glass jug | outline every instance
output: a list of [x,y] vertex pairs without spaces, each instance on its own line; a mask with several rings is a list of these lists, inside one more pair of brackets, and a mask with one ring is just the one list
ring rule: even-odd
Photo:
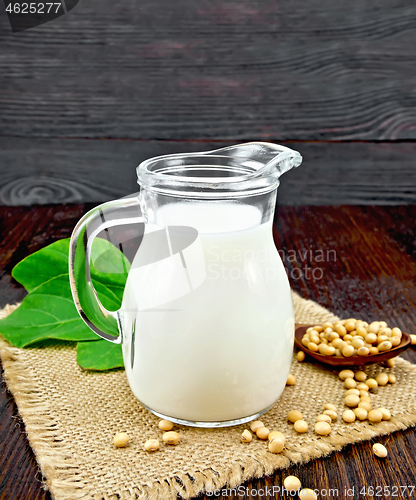
[[[140,164],[137,170],[141,193],[100,205],[84,215],[73,231],[70,248],[70,282],[75,303],[84,322],[102,338],[121,345],[127,378],[134,394],[143,406],[158,416],[181,424],[203,427],[229,426],[247,422],[266,412],[275,404],[284,389],[292,358],[294,331],[294,316],[288,279],[272,238],[272,224],[280,175],[301,163],[301,154],[286,147],[269,143],[252,142],[201,153],[174,154],[152,158]],[[108,311],[100,302],[91,280],[91,248],[93,239],[103,230],[117,226],[144,222],[144,235],[128,274],[121,307],[118,311]]]

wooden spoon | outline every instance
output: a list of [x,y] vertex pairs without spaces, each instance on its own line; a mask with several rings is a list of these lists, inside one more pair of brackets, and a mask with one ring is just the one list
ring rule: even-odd
[[337,367],[352,366],[360,366],[370,364],[381,363],[389,359],[397,356],[407,349],[411,343],[410,335],[404,332],[402,334],[401,343],[389,350],[381,353],[365,356],[338,357],[332,356],[326,356],[319,353],[311,351],[304,346],[301,341],[304,334],[309,327],[315,325],[305,325],[295,324],[295,345],[300,349],[313,358],[325,364]]

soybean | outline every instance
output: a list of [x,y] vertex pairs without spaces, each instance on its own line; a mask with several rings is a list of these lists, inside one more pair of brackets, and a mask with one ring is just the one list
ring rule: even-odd
[[370,412],[372,408],[372,406],[370,402],[364,401],[360,401],[358,405],[359,408],[363,408],[364,409],[368,412]]
[[355,407],[359,406],[360,402],[360,397],[354,394],[350,394],[346,396],[344,401],[347,406],[350,407]]
[[297,354],[297,360],[298,362],[302,362],[305,360],[305,356],[306,357],[304,352],[303,351],[299,351]]
[[305,433],[308,429],[308,425],[306,421],[302,420],[297,420],[294,424],[294,428],[296,432],[301,433]]
[[169,431],[173,428],[173,424],[171,421],[167,420],[161,420],[158,425],[161,430],[165,431]]
[[254,421],[250,423],[250,428],[252,432],[256,433],[257,429],[261,428],[259,427],[264,427],[264,424],[260,421]]
[[390,341],[386,340],[385,340],[378,345],[378,350],[383,352],[386,351],[390,350],[392,348],[392,344]]
[[363,382],[367,379],[367,375],[364,371],[358,370],[360,371],[355,372],[354,377],[357,381],[362,382]]
[[293,410],[288,413],[287,417],[290,422],[294,423],[298,420],[302,420],[303,418],[303,416],[301,412],[296,410]]
[[350,370],[343,370],[339,372],[339,378],[344,381],[345,380],[348,378],[353,378],[354,376],[354,372]]
[[332,410],[326,410],[322,413],[324,414],[327,415],[332,419],[330,420],[334,421],[336,420],[338,416],[336,411]]
[[367,329],[368,332],[371,333],[377,333],[380,328],[380,326],[379,322],[372,322]]
[[326,354],[328,347],[325,343],[321,343],[318,347],[318,350],[320,354],[325,355],[326,355]]
[[285,440],[283,435],[283,439],[278,437],[276,437],[270,441],[269,440],[268,449],[273,453],[279,453],[283,451],[284,447]]
[[377,410],[372,410],[368,412],[368,420],[375,423],[381,422],[382,418],[383,420],[383,415],[381,411]]
[[317,422],[315,425],[314,429],[317,434],[322,435],[326,435],[330,434],[331,430],[331,427],[329,423],[323,422]]
[[299,496],[300,500],[317,500],[317,498],[318,498],[316,494],[312,489],[306,488],[307,489],[303,489],[299,492]]
[[244,430],[240,437],[241,441],[244,443],[248,443],[252,441],[252,436],[251,432],[246,429],[247,430]]
[[375,380],[379,386],[383,386],[387,385],[388,381],[388,374],[383,372],[377,375]]
[[377,381],[375,379],[371,378],[367,380],[365,382],[369,388],[369,389],[373,389],[377,387],[378,385]]
[[318,415],[318,417],[316,419],[317,422],[325,422],[329,424],[332,422],[331,416],[322,414],[323,415]]
[[347,389],[356,388],[357,384],[355,380],[353,378],[347,377],[349,378],[345,379],[345,383],[344,381],[345,386]]
[[318,346],[317,344],[313,342],[309,342],[307,346],[308,349],[313,352],[318,352]]
[[352,321],[347,321],[344,325],[348,333],[354,330],[355,329],[355,325],[356,321],[354,320],[350,320]]
[[375,455],[381,458],[385,458],[386,457],[388,453],[386,448],[380,443],[375,443],[372,448]]
[[367,418],[368,414],[368,413],[364,408],[358,407],[353,410],[356,416],[359,420],[364,420]]
[[345,357],[351,357],[354,353],[354,347],[352,345],[348,345],[342,349],[342,355]]
[[346,333],[346,328],[342,325],[338,325],[336,326],[335,327],[335,332],[339,334],[340,336],[344,336]]
[[[379,350],[383,350],[383,349],[380,349],[380,344],[386,342],[384,341],[389,341],[389,337],[386,335],[379,334],[378,337],[377,341]],[[389,349],[384,349],[384,350],[388,350]]]
[[356,333],[362,338],[364,339],[368,336],[366,335],[371,335],[369,334],[368,334],[366,328],[362,326],[357,326],[356,329]]
[[294,375],[290,374],[289,375],[287,379],[286,385],[292,386],[295,385],[296,381],[296,379]]
[[168,431],[170,432],[165,432],[163,435],[163,441],[167,444],[171,445],[175,445],[179,442],[180,438],[180,436],[177,432],[173,431]]
[[358,350],[359,349],[364,347],[364,340],[358,337],[357,337],[352,340],[351,344],[354,348]]
[[391,418],[391,413],[388,409],[382,408],[380,408],[376,409],[382,413],[382,420],[390,420]]
[[377,335],[372,333],[370,333],[365,336],[365,341],[370,344],[376,343],[377,341]]
[[348,423],[354,422],[356,418],[356,417],[355,413],[351,410],[345,410],[342,415],[343,420]]
[[270,433],[269,429],[263,426],[257,429],[256,434],[258,438],[264,440],[268,439],[268,437]]
[[354,394],[358,396],[360,395],[360,391],[358,389],[354,388],[355,389],[348,389],[345,394],[346,396],[352,394]]
[[273,439],[277,438],[281,440],[285,441],[285,437],[284,434],[278,431],[271,431],[268,437],[269,441],[270,441]]
[[285,478],[283,483],[286,490],[291,491],[296,491],[300,489],[301,487],[301,481],[295,476],[289,476]]
[[387,360],[386,363],[388,367],[392,368],[394,367],[396,363],[396,359],[395,358],[391,358]]
[[160,445],[158,439],[150,439],[146,441],[144,445],[144,449],[149,452],[154,452],[158,450]]
[[116,447],[120,448],[121,447],[125,447],[129,441],[129,436],[127,433],[123,432],[121,433],[117,433],[114,437],[113,443]]
[[392,333],[394,336],[398,336],[401,337],[402,335],[402,333],[400,329],[396,327],[392,329]]

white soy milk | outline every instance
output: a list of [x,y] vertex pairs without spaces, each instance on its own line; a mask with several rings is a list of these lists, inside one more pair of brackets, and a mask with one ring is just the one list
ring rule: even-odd
[[[287,276],[272,239],[272,222],[261,224],[261,213],[256,207],[209,201],[172,204],[151,215],[142,244],[134,260],[127,282],[122,305],[124,340],[123,351],[128,379],[135,396],[149,409],[172,418],[198,422],[217,422],[244,418],[267,409],[274,404],[284,389],[292,358],[294,325],[292,304]],[[163,226],[190,226],[195,228],[193,241],[183,237],[185,249],[167,237]],[[163,246],[169,250],[163,254]]]

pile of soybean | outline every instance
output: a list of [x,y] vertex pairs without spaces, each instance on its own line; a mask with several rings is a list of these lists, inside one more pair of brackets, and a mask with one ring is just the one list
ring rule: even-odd
[[329,322],[308,328],[302,338],[302,344],[309,350],[327,356],[343,357],[375,355],[392,349],[401,343],[402,335],[402,331],[397,327],[390,328],[385,321],[375,321],[370,324],[364,321],[351,318],[346,320],[340,320],[333,323]]

